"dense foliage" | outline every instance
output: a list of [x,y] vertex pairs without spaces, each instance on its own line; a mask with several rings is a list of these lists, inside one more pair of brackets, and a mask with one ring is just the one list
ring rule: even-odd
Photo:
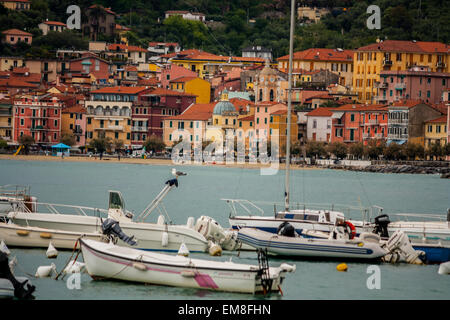
[[[133,44],[145,45],[148,41],[179,42],[183,48],[197,48],[218,54],[227,54],[240,55],[242,48],[252,45],[261,45],[272,49],[274,58],[287,54],[289,45],[289,20],[290,0],[164,0],[79,0],[75,2],[67,0],[32,0],[31,11],[8,11],[0,5],[0,31],[11,28],[16,28],[30,32],[37,38],[32,47],[11,48],[5,45],[0,45],[0,54],[16,55],[26,53],[45,56],[50,51],[62,47],[86,48],[87,42],[81,39],[79,34],[62,36],[49,35],[43,38],[37,25],[46,19],[66,22],[67,17],[66,8],[73,3],[79,5],[84,13],[87,7],[96,2],[110,8],[120,15],[116,19],[117,23],[133,28],[129,35]],[[313,47],[343,48],[352,49],[374,42],[377,38],[384,39],[439,41],[448,43],[450,39],[450,1],[442,0],[305,0],[297,1],[297,5],[306,5],[330,8],[331,13],[316,24],[310,24],[297,19],[295,35],[295,51]],[[164,13],[168,10],[187,10],[206,14],[207,23],[188,21],[176,18],[164,19]],[[365,12],[370,4],[377,4],[381,9],[381,30],[369,30],[366,26],[366,20],[371,15]]]

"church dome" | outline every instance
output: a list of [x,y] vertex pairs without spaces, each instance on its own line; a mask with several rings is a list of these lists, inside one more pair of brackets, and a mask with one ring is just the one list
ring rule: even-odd
[[232,103],[228,101],[219,101],[215,106],[213,110],[213,114],[216,115],[221,115],[226,112],[236,112],[236,109]]

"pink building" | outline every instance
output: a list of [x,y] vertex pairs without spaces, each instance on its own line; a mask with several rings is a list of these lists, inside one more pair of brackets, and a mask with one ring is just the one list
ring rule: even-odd
[[22,31],[17,29],[10,29],[2,32],[3,37],[4,35],[4,39],[3,41],[12,45],[22,41],[30,45],[31,45],[32,41],[32,34],[27,32]]
[[270,118],[272,113],[281,110],[286,109],[287,111],[287,106],[284,104],[275,102],[267,101],[262,102],[258,102],[255,106],[255,111],[254,115],[255,123],[256,135],[263,136],[268,136],[270,132]]
[[405,71],[380,71],[380,82],[378,85],[378,96],[377,101],[380,103],[391,103],[403,99],[421,100],[430,103],[438,103],[442,101],[442,92],[448,87],[450,79],[450,73],[438,72],[431,72],[429,67],[421,66],[415,66]]
[[80,148],[86,146],[86,109],[81,105],[73,105],[75,106],[68,107],[62,110],[62,134],[67,133],[75,135],[75,146]]
[[162,88],[169,89],[170,89],[170,81],[183,77],[193,77],[197,78],[198,74],[183,67],[172,64],[167,64],[161,68],[161,84]]
[[71,60],[70,65],[70,72],[73,73],[89,74],[94,76],[97,82],[104,82],[106,83],[112,73],[111,66],[109,62],[94,55],[89,53],[85,53],[81,58]]
[[37,96],[22,96],[14,100],[13,117],[14,126],[13,127],[13,141],[18,143],[20,137],[24,135],[32,136],[37,144],[50,146],[59,143],[61,131],[61,113],[62,105],[57,97],[47,97],[41,98]]

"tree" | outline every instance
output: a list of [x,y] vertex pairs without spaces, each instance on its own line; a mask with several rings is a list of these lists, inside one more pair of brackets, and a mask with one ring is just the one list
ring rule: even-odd
[[402,146],[394,142],[391,142],[384,150],[383,154],[386,160],[400,160],[405,158],[405,156],[404,151]]
[[429,155],[431,159],[440,160],[443,155],[444,157],[444,149],[438,140],[437,142],[433,143],[431,143],[427,150],[427,154]]
[[110,137],[100,137],[96,139],[92,139],[89,144],[89,148],[95,149],[97,152],[102,153],[106,151],[111,149],[112,142]]
[[35,144],[35,140],[32,136],[26,135],[22,135],[24,136],[19,137],[19,144],[23,145],[24,147],[25,154],[27,154],[29,153],[29,149],[31,145]]
[[364,153],[364,146],[362,142],[358,142],[353,144],[352,144],[349,149],[349,153],[355,158],[357,159],[361,159],[363,157]]
[[408,160],[414,160],[417,158],[423,158],[424,152],[424,148],[422,145],[415,143],[409,142],[408,141],[404,147],[404,153]]
[[327,153],[325,148],[325,144],[324,142],[312,141],[308,141],[306,145],[306,153],[307,157],[315,157],[315,158],[319,157],[326,156]]
[[151,135],[144,143],[143,145],[146,149],[146,151],[151,151],[154,153],[163,151],[166,146],[163,140],[155,135]]
[[70,133],[66,133],[62,135],[60,139],[60,142],[69,146],[71,146],[75,145],[76,141],[76,137],[72,134]]
[[365,149],[365,155],[371,159],[378,159],[379,157],[380,156],[384,154],[384,150],[386,146],[385,141],[383,140],[378,140],[374,139],[369,141]]
[[327,148],[328,152],[335,155],[336,156],[338,160],[346,157],[348,153],[348,148],[346,144],[341,142],[334,142],[330,144],[329,144]]
[[118,139],[114,139],[111,144],[112,146],[112,147],[116,153],[120,151],[122,148],[123,150],[124,144],[123,140]]
[[4,149],[7,148],[8,144],[6,143],[8,142],[0,138],[0,149]]

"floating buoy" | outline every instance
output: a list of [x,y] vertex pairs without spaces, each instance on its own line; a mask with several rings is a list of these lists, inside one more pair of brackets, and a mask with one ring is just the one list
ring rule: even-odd
[[47,258],[52,259],[57,257],[58,253],[58,252],[54,246],[53,245],[51,241],[49,244],[49,246],[46,253],[47,257]]
[[42,232],[41,234],[40,232],[40,237],[46,239],[50,239],[52,238],[52,234],[47,232]]
[[169,240],[169,236],[167,232],[163,232],[162,235],[161,243],[163,247],[167,247],[168,245]]
[[25,230],[17,230],[16,233],[17,235],[22,236],[27,236],[29,235],[29,231]]
[[220,245],[214,243],[210,246],[209,250],[209,254],[212,256],[221,256],[222,252],[222,249]]
[[50,266],[39,266],[36,272],[35,277],[39,278],[50,277],[52,273],[53,272],[57,273],[55,264],[52,263]]
[[189,253],[190,253],[185,243],[183,242],[182,242],[179,249],[178,254],[178,255],[187,257],[188,255],[189,257]]
[[442,275],[445,274],[450,274],[450,260],[449,262],[441,263],[439,268],[438,273]]
[[340,264],[335,268],[339,271],[342,272],[344,272],[348,270],[348,266],[344,263]]
[[7,255],[11,254],[10,253],[10,251],[6,245],[3,239],[0,244],[0,251],[6,254]]
[[147,269],[145,265],[145,264],[137,262],[135,262],[131,265],[135,268],[141,271],[146,271]]
[[80,262],[72,260],[71,260],[67,266],[64,270],[63,273],[68,274],[75,273],[79,273],[83,272],[85,267],[85,263]]

